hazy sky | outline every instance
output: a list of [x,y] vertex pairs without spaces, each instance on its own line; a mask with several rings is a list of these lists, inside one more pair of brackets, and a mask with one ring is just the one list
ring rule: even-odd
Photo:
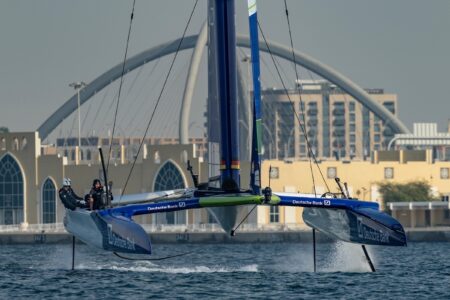
[[[410,129],[415,121],[438,122],[441,131],[446,129],[447,121],[450,116],[450,96],[447,88],[450,84],[450,0],[376,0],[308,0],[288,2],[296,48],[330,65],[363,87],[384,88],[387,92],[398,93],[400,118]],[[15,131],[27,131],[34,130],[74,93],[68,84],[78,80],[91,81],[108,69],[122,60],[124,52],[132,1],[118,0],[0,0],[0,126],[6,126]],[[132,55],[181,35],[194,0],[137,0],[129,53]],[[288,44],[288,34],[282,0],[257,0],[261,25],[269,39]],[[200,0],[188,34],[197,34],[206,17],[206,0]],[[237,22],[239,32],[247,33],[246,0],[237,0]],[[186,57],[178,67],[186,68]],[[182,92],[184,79],[178,89]],[[160,78],[166,73],[163,68]]]

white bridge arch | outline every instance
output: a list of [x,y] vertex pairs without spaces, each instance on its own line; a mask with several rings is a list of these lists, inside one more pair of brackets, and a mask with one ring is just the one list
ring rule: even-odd
[[[348,78],[332,68],[313,58],[297,50],[294,50],[296,63],[308,69],[335,84],[365,106],[377,116],[388,124],[395,133],[409,133],[408,129],[402,122],[383,106],[377,102],[363,89]],[[126,60],[125,65],[125,74],[126,74],[147,63],[164,56],[175,53],[181,38],[158,45],[142,52]],[[66,118],[77,109],[77,94],[75,94],[53,113],[37,130],[42,141]],[[80,105],[84,104],[88,100],[105,87],[120,77],[122,73],[122,64],[121,62],[95,79],[80,91]],[[292,61],[292,50],[288,47],[269,40],[267,42],[273,55]],[[180,51],[197,47],[203,43],[206,47],[207,42],[205,37],[198,41],[200,34],[186,37],[180,47]],[[188,114],[180,114],[181,118],[180,131],[180,139],[181,143],[186,143],[187,139],[187,130],[189,123]],[[237,35],[237,47],[243,47],[250,48],[250,41],[248,36],[244,35]],[[190,111],[191,100],[189,94],[192,98],[192,93],[185,90],[185,98],[183,99],[182,110]],[[264,42],[260,41],[259,46],[261,51],[270,52]],[[189,72],[195,71],[198,67],[191,65]],[[188,89],[194,88],[191,83]],[[197,60],[199,64],[201,60]]]

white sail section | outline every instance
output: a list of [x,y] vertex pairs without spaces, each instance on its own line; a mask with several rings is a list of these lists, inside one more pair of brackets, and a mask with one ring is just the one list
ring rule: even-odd
[[177,189],[173,190],[162,191],[146,193],[120,195],[114,195],[114,199],[112,202],[112,206],[124,205],[131,204],[144,203],[162,200],[175,199],[179,198],[192,197],[193,193],[193,189]]

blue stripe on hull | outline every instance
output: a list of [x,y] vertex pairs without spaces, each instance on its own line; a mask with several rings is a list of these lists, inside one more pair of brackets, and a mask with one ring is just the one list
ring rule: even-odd
[[324,198],[316,198],[294,195],[278,194],[280,201],[277,205],[304,207],[303,214],[303,219],[307,225],[320,231],[336,239],[348,242],[363,244],[391,246],[406,246],[406,235],[402,226],[397,220],[379,210],[378,203],[346,199]]

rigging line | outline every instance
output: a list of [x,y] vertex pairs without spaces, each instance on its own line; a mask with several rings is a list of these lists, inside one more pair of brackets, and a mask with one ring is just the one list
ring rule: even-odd
[[108,173],[110,160],[111,153],[114,136],[117,116],[120,99],[121,92],[125,70],[125,65],[128,51],[129,43],[134,15],[135,5],[136,0],[133,0],[132,12],[131,13],[129,27],[124,57],[122,66],[122,70],[120,83],[119,88],[117,101],[114,118],[113,127],[110,143],[109,148],[107,165],[106,169],[106,173]]
[[[293,40],[288,10],[287,5],[287,1],[285,0],[284,1],[286,18],[287,20],[289,34],[291,50],[296,78],[296,82],[295,86],[299,96],[300,104],[300,109],[303,120],[304,127],[306,127],[306,121],[304,109],[304,103],[302,100],[302,95],[300,89],[300,84],[298,71],[295,57]],[[305,136],[305,140],[307,144],[308,148],[308,155],[310,164],[310,168],[312,179],[314,194],[317,195],[316,188],[314,173],[313,174],[312,157],[313,153],[310,145],[308,137],[305,130],[304,134]],[[295,109],[294,112],[296,114]]]
[[164,91],[168,80],[177,57],[181,46],[184,40],[185,36],[193,15],[198,2],[198,0],[195,0],[195,2],[187,23],[185,27],[183,32],[182,37],[179,42],[174,56],[167,74],[164,81],[163,85],[158,97],[153,111],[149,121],[146,128],[144,135],[139,146],[137,154],[135,156],[134,160],[127,178],[122,191],[121,196],[123,196],[130,178],[140,152],[153,119],[161,99],[162,95]]
[[159,261],[177,257],[179,257],[187,255],[192,253],[195,251],[189,251],[191,252],[182,253],[164,257],[154,258],[134,258],[121,255],[116,252],[113,252],[113,254],[122,259],[134,261]]
[[[262,36],[265,44],[268,50],[271,57],[273,63],[276,69],[278,75],[281,82],[286,95],[290,103],[292,108],[293,108],[294,114],[305,137],[307,144],[309,144],[309,142],[306,136],[306,131],[299,117],[295,111],[294,103],[290,97],[289,93],[283,79],[282,78],[279,70],[276,63],[275,64],[274,56],[268,44],[259,22],[258,20],[258,26]],[[318,162],[316,157],[313,152],[312,154],[311,152],[313,160],[318,167],[319,172],[328,190],[329,191],[330,191],[329,187],[322,172],[318,164]],[[309,146],[308,149],[310,149]]]

